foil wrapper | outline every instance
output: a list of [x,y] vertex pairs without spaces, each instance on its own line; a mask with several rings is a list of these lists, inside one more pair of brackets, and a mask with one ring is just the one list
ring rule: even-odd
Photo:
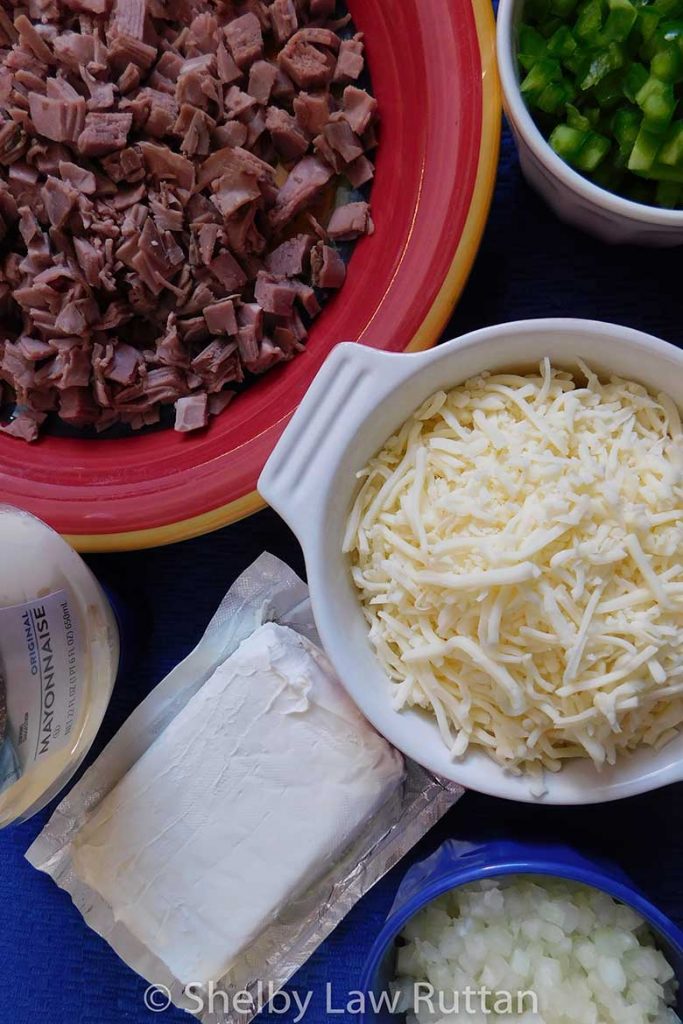
[[[247,1024],[263,1006],[264,992],[271,996],[296,972],[365,893],[404,856],[462,795],[463,789],[406,760],[404,784],[380,812],[370,819],[358,840],[341,854],[335,866],[303,893],[295,894],[283,912],[276,916],[222,978],[212,980],[213,999],[202,1000],[215,1010],[198,1012],[195,993],[191,998],[161,960],[115,919],[110,906],[74,873],[70,845],[92,812],[213,673],[255,629],[270,620],[295,630],[320,646],[306,586],[282,561],[266,553],[239,577],[225,597],[198,646],[143,701],[64,800],[25,856],[34,867],[50,875],[72,898],[88,925],[101,935],[131,968],[153,985],[166,987],[175,1005],[197,1015],[203,1024]],[[251,997],[250,1009],[243,1009],[246,1000],[236,995],[247,992]]]

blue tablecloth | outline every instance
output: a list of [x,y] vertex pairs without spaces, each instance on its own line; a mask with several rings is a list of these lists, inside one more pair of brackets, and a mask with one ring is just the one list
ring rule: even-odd
[[[680,345],[683,341],[681,253],[607,247],[560,224],[521,180],[512,140],[506,131],[493,209],[478,259],[445,338],[495,322],[548,315],[568,315],[609,320],[644,329]],[[359,904],[291,982],[298,992],[314,991],[306,1024],[351,1020],[348,1015],[327,1013],[325,992],[329,982],[334,1009],[340,1009],[358,983],[361,966],[407,866],[430,851],[445,835],[464,838],[490,836],[557,838],[618,861],[660,907],[683,925],[683,804],[680,786],[618,804],[586,809],[554,809],[522,806],[468,794],[410,856]],[[88,928],[65,894],[25,862],[24,852],[47,818],[50,808],[34,820],[0,834],[0,1024],[127,1024],[150,1024],[155,1017],[142,1003],[146,984],[121,963],[107,945]],[[266,548],[303,572],[300,548],[283,523],[269,510],[212,535],[173,547],[132,554],[92,557],[91,565],[127,602],[139,626],[140,642],[116,691],[90,761],[146,694],[195,645],[218,602],[236,576]],[[174,1009],[158,1016],[167,1024],[182,1024],[191,1018]],[[296,1013],[268,1015],[260,1020],[293,1022]]]

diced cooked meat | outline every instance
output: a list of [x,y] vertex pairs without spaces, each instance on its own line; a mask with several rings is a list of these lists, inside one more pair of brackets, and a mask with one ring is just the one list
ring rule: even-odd
[[338,251],[322,242],[317,242],[311,253],[311,267],[313,283],[316,287],[338,289],[343,285],[346,275],[346,267],[342,258]]
[[119,423],[138,429],[160,422],[162,406],[175,406],[175,429],[185,433],[204,428],[250,379],[300,353],[327,291],[342,287],[347,268],[334,243],[374,231],[366,201],[335,206],[337,185],[359,188],[374,178],[368,153],[376,144],[376,101],[357,81],[364,67],[362,36],[347,37],[348,16],[340,16],[332,0],[64,0],[9,0],[9,17],[0,4],[0,393],[3,404],[2,435],[34,442],[49,415],[100,433]]
[[85,101],[81,96],[74,99],[62,99],[52,98],[32,92],[28,97],[30,116],[37,133],[49,139],[59,142],[74,142],[79,137],[85,121],[86,111]]
[[266,313],[285,317],[291,314],[296,293],[296,289],[292,286],[291,282],[284,278],[259,271],[254,292],[256,301]]
[[175,430],[181,432],[188,432],[206,427],[209,413],[208,404],[208,396],[206,392],[180,398],[175,403]]
[[296,8],[293,0],[274,0],[270,8],[270,14],[274,33],[277,43],[284,44],[294,33],[298,27],[298,21]]
[[148,142],[141,142],[139,146],[141,151],[149,174],[159,180],[167,180],[172,181],[182,188],[190,190],[194,187],[194,167],[191,161],[172,151],[167,147]]
[[353,187],[358,189],[372,180],[374,176],[374,165],[364,154],[347,165],[344,170],[346,176]]
[[[313,29],[302,29],[292,36],[278,56],[280,67],[299,88],[306,89],[328,86],[333,77],[338,63],[332,49],[318,43],[320,37],[312,36]],[[339,39],[335,36],[338,47]]]
[[132,114],[122,113],[87,113],[85,120],[85,127],[78,137],[77,146],[80,153],[87,157],[102,156],[117,150],[125,148],[132,123]]
[[235,19],[225,27],[225,34],[234,60],[239,68],[244,68],[263,55],[263,39],[260,22],[254,14],[250,12]]
[[284,242],[267,256],[265,262],[266,269],[272,274],[290,277],[295,277],[304,274],[304,261],[312,246],[313,240],[310,235],[300,234]]
[[359,136],[363,134],[370,124],[376,114],[377,102],[368,92],[349,85],[344,89],[343,98],[343,115],[355,134]]
[[248,93],[260,104],[264,106],[268,104],[277,76],[278,70],[275,65],[267,61],[259,60],[254,63],[250,69],[249,76]]
[[77,203],[78,193],[67,183],[49,175],[41,191],[45,210],[52,226],[59,229],[64,225]]
[[324,135],[330,147],[337,152],[345,163],[349,163],[363,155],[363,146],[361,141],[346,121],[331,121],[325,126]]
[[334,73],[334,82],[348,82],[358,79],[364,69],[364,48],[361,35],[358,35],[352,39],[342,40]]
[[222,285],[229,294],[240,290],[245,284],[247,279],[243,269],[234,257],[226,249],[213,259],[209,265],[209,269]]
[[366,202],[348,203],[334,210],[327,227],[328,236],[335,240],[347,240],[354,239],[363,234],[372,234],[374,229],[370,215],[369,207]]
[[270,106],[267,111],[265,122],[265,127],[269,132],[273,145],[284,161],[289,162],[296,160],[305,154],[309,146],[309,142],[306,136],[299,127],[295,118],[280,107]]
[[332,169],[314,156],[305,156],[291,171],[282,187],[278,192],[271,218],[274,227],[278,228],[285,224],[319,193],[322,188],[328,183],[333,174]]
[[40,425],[44,422],[46,415],[35,408],[19,407],[10,421],[4,424],[0,423],[0,431],[8,435],[28,442],[35,441],[38,437]]
[[112,21],[110,27],[110,32],[139,40],[143,39],[147,0],[115,0]]
[[61,177],[63,181],[67,182],[80,192],[88,195],[92,194],[96,191],[97,185],[94,173],[68,161],[60,161],[58,166]]
[[222,334],[233,335],[237,334],[237,323],[233,300],[228,298],[216,303],[214,303],[204,308],[203,313],[209,331],[213,334]]
[[322,132],[330,117],[330,96],[329,92],[309,93],[304,91],[294,98],[293,105],[296,117],[302,129],[312,136],[318,135]]
[[111,362],[104,374],[110,380],[123,385],[132,384],[138,373],[138,369],[142,361],[142,355],[138,350],[123,342],[120,342],[113,348]]

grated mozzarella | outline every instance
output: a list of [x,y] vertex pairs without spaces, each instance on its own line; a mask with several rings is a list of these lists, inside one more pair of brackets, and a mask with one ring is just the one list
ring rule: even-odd
[[418,409],[358,476],[363,480],[351,512],[344,541],[378,658],[396,685],[394,707],[419,707],[433,713],[453,757],[462,757],[470,746],[480,747],[513,772],[560,769],[563,759],[589,756],[598,767],[643,743],[658,748],[676,735],[683,717],[683,595],[683,437],[679,413],[669,396],[652,396],[642,385],[615,377],[606,382],[581,363],[576,375],[555,369],[544,358],[538,375],[483,374],[448,392],[437,392]]

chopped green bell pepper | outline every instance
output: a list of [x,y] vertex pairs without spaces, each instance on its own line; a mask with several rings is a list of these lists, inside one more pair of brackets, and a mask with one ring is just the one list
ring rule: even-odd
[[637,10],[629,0],[608,0],[609,13],[606,20],[602,35],[603,39],[607,42],[622,42],[627,39],[637,19]]
[[658,155],[658,160],[665,165],[678,167],[683,166],[683,121],[676,121],[670,128],[660,148]]
[[657,155],[661,142],[661,136],[648,131],[642,124],[632,149],[628,163],[628,169],[635,172],[647,172],[653,165]]
[[518,61],[521,72],[521,92],[551,147],[559,156],[602,187],[639,201],[683,210],[683,100],[683,0],[524,0],[524,18],[519,30]]
[[655,132],[662,132],[667,128],[673,117],[676,107],[676,101],[672,84],[651,76],[635,96],[636,102],[643,112],[645,125],[648,131]]

